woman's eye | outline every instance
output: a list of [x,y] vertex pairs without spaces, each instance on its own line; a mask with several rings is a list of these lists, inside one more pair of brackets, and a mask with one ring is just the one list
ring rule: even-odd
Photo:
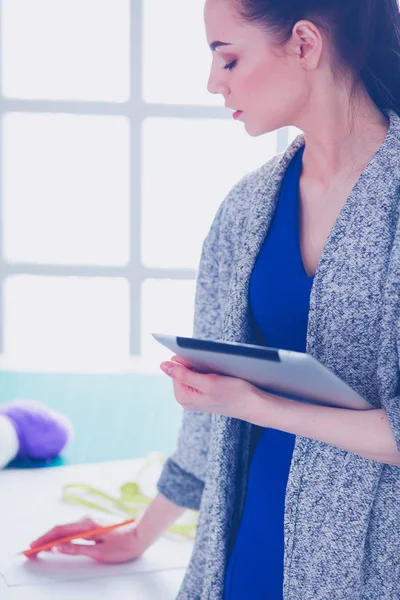
[[237,62],[237,60],[233,60],[232,62],[228,64],[223,67],[222,68],[226,70],[231,70],[236,66]]

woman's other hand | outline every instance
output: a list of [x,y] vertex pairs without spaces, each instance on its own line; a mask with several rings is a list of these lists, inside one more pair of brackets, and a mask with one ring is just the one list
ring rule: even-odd
[[[90,537],[85,537],[85,540],[92,541],[92,545],[81,543],[78,541],[57,545],[57,541],[61,538],[83,532],[103,526],[89,517],[85,517],[78,521],[56,526],[30,544],[33,549],[41,545],[54,541],[54,546],[49,551],[56,551],[62,554],[77,556],[87,556],[100,563],[111,564],[127,562],[137,559],[144,551],[141,547],[136,530],[136,526],[132,525],[128,525],[105,533]],[[35,558],[37,554],[29,556],[29,558]]]

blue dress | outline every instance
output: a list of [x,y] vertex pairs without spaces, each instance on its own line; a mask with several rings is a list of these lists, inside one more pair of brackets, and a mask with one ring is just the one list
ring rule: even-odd
[[[286,487],[296,435],[268,428],[253,427],[252,440],[253,452],[249,472],[246,497],[242,516],[237,528],[233,533],[233,548],[229,558],[225,579],[224,600],[283,600],[284,508]],[[299,231],[299,181],[304,146],[295,156],[289,166],[283,180],[279,200],[272,223],[256,262],[250,281],[249,296],[250,307],[262,342],[268,346],[304,352],[306,348],[306,338],[310,296],[313,278],[307,275],[301,258]]]

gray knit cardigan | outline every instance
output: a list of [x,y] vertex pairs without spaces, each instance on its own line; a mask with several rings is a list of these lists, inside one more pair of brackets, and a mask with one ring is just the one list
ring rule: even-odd
[[[359,179],[335,223],[320,259],[311,294],[306,350],[339,376],[376,407],[385,407],[400,451],[399,343],[400,339],[400,117],[388,110],[390,125],[386,139]],[[288,481],[285,504],[284,600],[400,600],[400,468],[364,458],[324,443],[297,436]],[[221,600],[234,520],[241,517],[249,462],[251,425],[244,421],[185,410],[175,454],[167,461],[158,483],[159,491],[176,504],[201,510],[193,554],[179,594],[178,600]],[[249,311],[248,290],[251,272],[273,216],[283,176],[291,159],[305,141],[300,135],[284,153],[241,179],[224,200],[204,242],[198,276],[195,306],[194,336],[248,343],[258,342]]]

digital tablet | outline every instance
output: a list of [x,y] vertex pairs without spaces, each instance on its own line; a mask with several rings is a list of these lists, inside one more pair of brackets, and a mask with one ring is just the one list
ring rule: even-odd
[[245,380],[263,390],[292,399],[309,403],[360,410],[373,409],[374,407],[343,381],[309,354],[254,345],[214,340],[197,339],[157,333],[152,333],[153,337],[160,343],[185,360],[198,371],[231,376]]

